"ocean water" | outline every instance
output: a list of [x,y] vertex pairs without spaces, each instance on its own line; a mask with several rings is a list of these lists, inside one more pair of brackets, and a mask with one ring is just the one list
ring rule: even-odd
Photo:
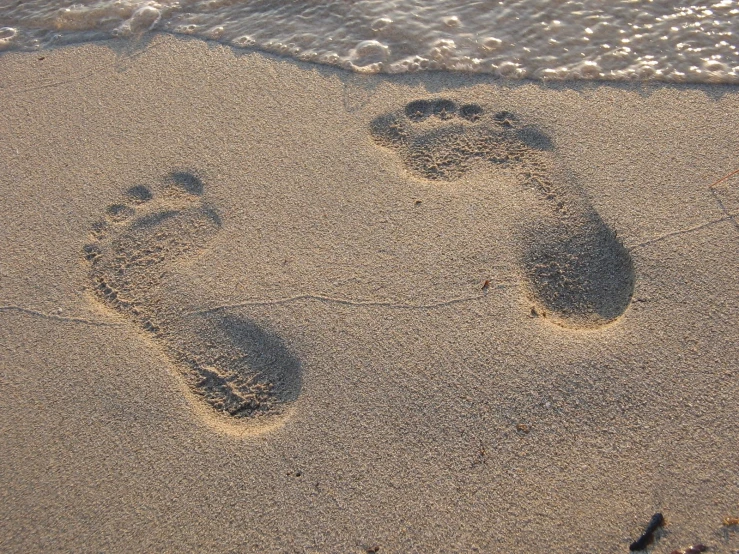
[[127,41],[152,31],[164,31],[211,39],[238,47],[258,49],[313,62],[334,65],[358,72],[383,73],[434,70],[490,73],[509,78],[624,80],[638,79],[683,82],[739,83],[739,0],[711,0],[703,2],[668,0],[425,0],[81,0],[0,0],[0,50],[35,50],[55,45],[117,37]]

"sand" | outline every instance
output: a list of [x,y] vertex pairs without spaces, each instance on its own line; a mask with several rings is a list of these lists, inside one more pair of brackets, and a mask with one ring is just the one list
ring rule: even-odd
[[656,511],[668,520],[650,547],[659,554],[703,542],[716,552],[739,552],[739,529],[721,525],[726,516],[739,516],[739,175],[711,184],[739,167],[739,88],[727,86],[514,82],[457,74],[365,76],[160,34],[135,45],[105,42],[0,57],[0,222],[0,549],[4,552],[426,552],[625,553]]

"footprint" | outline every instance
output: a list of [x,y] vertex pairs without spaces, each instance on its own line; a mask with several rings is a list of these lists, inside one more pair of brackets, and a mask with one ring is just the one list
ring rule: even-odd
[[156,193],[146,186],[134,186],[126,192],[124,200],[107,208],[105,219],[92,228],[93,242],[84,247],[84,256],[90,264],[89,276],[96,296],[107,307],[129,319],[161,346],[181,373],[192,392],[215,411],[227,417],[229,422],[252,425],[276,421],[272,416],[284,413],[287,406],[297,398],[301,387],[301,365],[280,338],[251,320],[224,313],[192,316],[184,313],[182,302],[166,287],[166,277],[184,261],[202,251],[221,228],[221,220],[217,212],[203,200],[204,183],[191,172],[173,172],[163,182]]
[[543,217],[535,218],[524,228],[525,248],[521,256],[522,269],[528,283],[527,292],[534,305],[531,314],[543,316],[562,326],[572,328],[596,328],[613,321],[623,314],[630,303],[634,285],[634,269],[629,253],[600,217],[581,190],[558,164],[555,145],[549,136],[534,125],[524,124],[516,114],[506,111],[489,113],[478,104],[468,103],[460,105],[449,99],[421,100],[409,102],[401,111],[378,116],[370,125],[371,135],[376,143],[394,151],[412,176],[433,181],[454,181],[477,164],[484,163],[517,170],[523,186],[536,190],[542,202]]

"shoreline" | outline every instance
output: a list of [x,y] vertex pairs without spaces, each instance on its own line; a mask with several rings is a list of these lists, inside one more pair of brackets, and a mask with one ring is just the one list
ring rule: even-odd
[[428,75],[450,75],[470,80],[491,81],[501,85],[531,84],[552,85],[556,88],[570,88],[579,89],[588,85],[595,87],[613,86],[618,88],[622,86],[629,89],[669,87],[706,89],[710,90],[725,88],[734,89],[739,87],[739,82],[661,79],[654,76],[642,78],[630,78],[613,76],[589,77],[572,76],[568,77],[519,77],[503,75],[492,72],[481,72],[462,69],[428,69],[410,70],[403,72],[367,72],[319,61],[297,58],[279,52],[252,46],[241,46],[220,41],[213,38],[196,36],[161,30],[156,30],[134,37],[103,37],[50,45],[31,50],[0,50],[0,55],[43,56],[52,51],[83,48],[88,45],[105,47],[119,53],[135,52],[134,58],[148,50],[140,46],[157,43],[162,36],[181,42],[195,41],[206,44],[213,48],[222,48],[232,51],[236,56],[251,55],[258,55],[278,61],[286,61],[301,66],[323,68],[363,79],[377,78],[384,79],[414,79],[424,81]]

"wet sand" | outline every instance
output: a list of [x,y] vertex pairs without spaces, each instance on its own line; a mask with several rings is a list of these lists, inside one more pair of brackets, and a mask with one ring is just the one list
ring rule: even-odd
[[739,174],[710,185],[739,167],[739,88],[727,86],[512,82],[461,74],[367,76],[160,34],[133,47],[106,42],[0,57],[0,162],[0,442],[2,446],[0,550],[10,552],[91,551],[311,552],[626,552],[656,511],[668,520],[650,549],[660,554],[703,542],[717,553],[739,551],[739,529],[721,525],[725,516],[739,517],[739,276]]

